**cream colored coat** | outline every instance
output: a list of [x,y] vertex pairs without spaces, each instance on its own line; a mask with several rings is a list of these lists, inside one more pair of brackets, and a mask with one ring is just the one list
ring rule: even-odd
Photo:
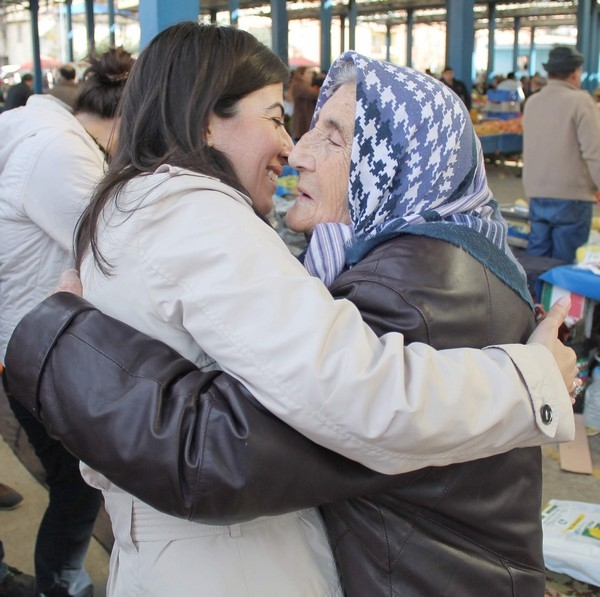
[[74,230],[79,217],[88,202],[95,184],[103,173],[104,157],[92,138],[64,104],[54,97],[35,95],[30,97],[25,107],[8,111],[0,116],[0,282],[0,363],[3,359],[10,335],[21,318],[44,298],[56,286],[60,273],[73,265],[72,247]]
[[[388,335],[380,340],[364,325],[356,308],[348,301],[334,301],[319,280],[310,277],[276,234],[254,215],[245,197],[213,179],[164,166],[154,174],[132,181],[118,200],[122,211],[105,213],[109,224],[100,231],[100,249],[114,266],[113,276],[105,278],[87,257],[81,270],[86,297],[104,311],[165,342],[202,367],[218,366],[242,379],[268,409],[319,443],[384,472],[401,472],[483,456],[512,448],[572,438],[573,431],[572,405],[550,354],[544,347],[513,346],[482,351],[463,349],[437,353],[423,344],[404,347],[402,335]],[[317,513],[309,511],[227,527],[213,527],[178,521],[150,509],[88,469],[85,478],[104,489],[117,540],[111,566],[111,595],[132,595],[135,588],[145,595],[205,595],[209,597],[335,595],[339,590],[326,540]],[[548,425],[541,422],[540,409],[544,403],[552,408],[555,417]]]

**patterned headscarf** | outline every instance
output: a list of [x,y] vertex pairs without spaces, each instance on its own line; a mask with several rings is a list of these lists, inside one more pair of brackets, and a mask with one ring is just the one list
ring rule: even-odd
[[[350,50],[334,62],[322,87],[313,118],[313,127],[324,104],[334,92],[337,75],[347,61],[356,65],[356,110],[348,192],[351,226],[349,230],[342,224],[320,224],[315,227],[305,260],[306,268],[329,284],[344,268],[354,265],[376,246],[394,236],[406,233],[437,237],[460,246],[487,265],[530,302],[522,268],[517,263],[507,243],[507,226],[487,184],[483,155],[466,107],[454,92],[433,77],[411,69],[371,59]],[[343,256],[336,262],[322,258],[323,253]],[[325,246],[333,244],[343,246],[343,251]],[[490,243],[499,254],[494,258]]]

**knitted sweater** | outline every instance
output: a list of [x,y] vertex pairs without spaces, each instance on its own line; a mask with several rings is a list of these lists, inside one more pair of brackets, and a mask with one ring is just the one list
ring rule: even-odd
[[526,194],[530,197],[536,197],[594,201],[594,195],[600,188],[600,118],[599,113],[589,93],[561,80],[551,79],[545,88],[529,98],[523,118],[524,142],[523,164],[523,181]]

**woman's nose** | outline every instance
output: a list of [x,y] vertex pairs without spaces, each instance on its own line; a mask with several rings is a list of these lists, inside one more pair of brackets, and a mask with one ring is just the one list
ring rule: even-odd
[[281,127],[282,135],[282,154],[288,155],[292,150],[294,145],[293,141],[285,127]]

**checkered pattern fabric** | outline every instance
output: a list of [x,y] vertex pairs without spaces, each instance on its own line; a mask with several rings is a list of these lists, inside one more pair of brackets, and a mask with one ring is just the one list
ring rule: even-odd
[[[445,85],[432,77],[409,68],[373,60],[350,50],[339,57],[332,66],[322,87],[313,118],[313,126],[322,107],[334,92],[336,76],[346,61],[354,63],[357,71],[357,103],[348,192],[351,221],[351,241],[343,224],[318,224],[306,253],[306,268],[329,285],[345,267],[353,266],[377,245],[401,233],[419,234],[445,239],[466,249],[489,266],[529,302],[530,298],[524,284],[524,271],[516,261],[507,243],[507,226],[488,187],[482,150],[463,102]],[[330,242],[344,243],[344,252],[323,245]],[[471,234],[460,234],[465,227],[480,234],[480,242]],[[484,239],[501,251],[494,256]],[[510,258],[508,266],[502,256]]]
[[316,119],[321,107],[332,94],[332,82],[344,62],[353,62],[357,69],[357,105],[348,192],[351,216],[354,232],[354,263],[363,257],[360,245],[380,234],[426,222],[451,222],[472,228],[483,234],[503,251],[507,250],[506,240],[507,229],[487,184],[482,151],[464,104],[450,89],[432,77],[408,68],[370,59],[355,52],[346,52],[334,63],[322,88],[315,112]]

